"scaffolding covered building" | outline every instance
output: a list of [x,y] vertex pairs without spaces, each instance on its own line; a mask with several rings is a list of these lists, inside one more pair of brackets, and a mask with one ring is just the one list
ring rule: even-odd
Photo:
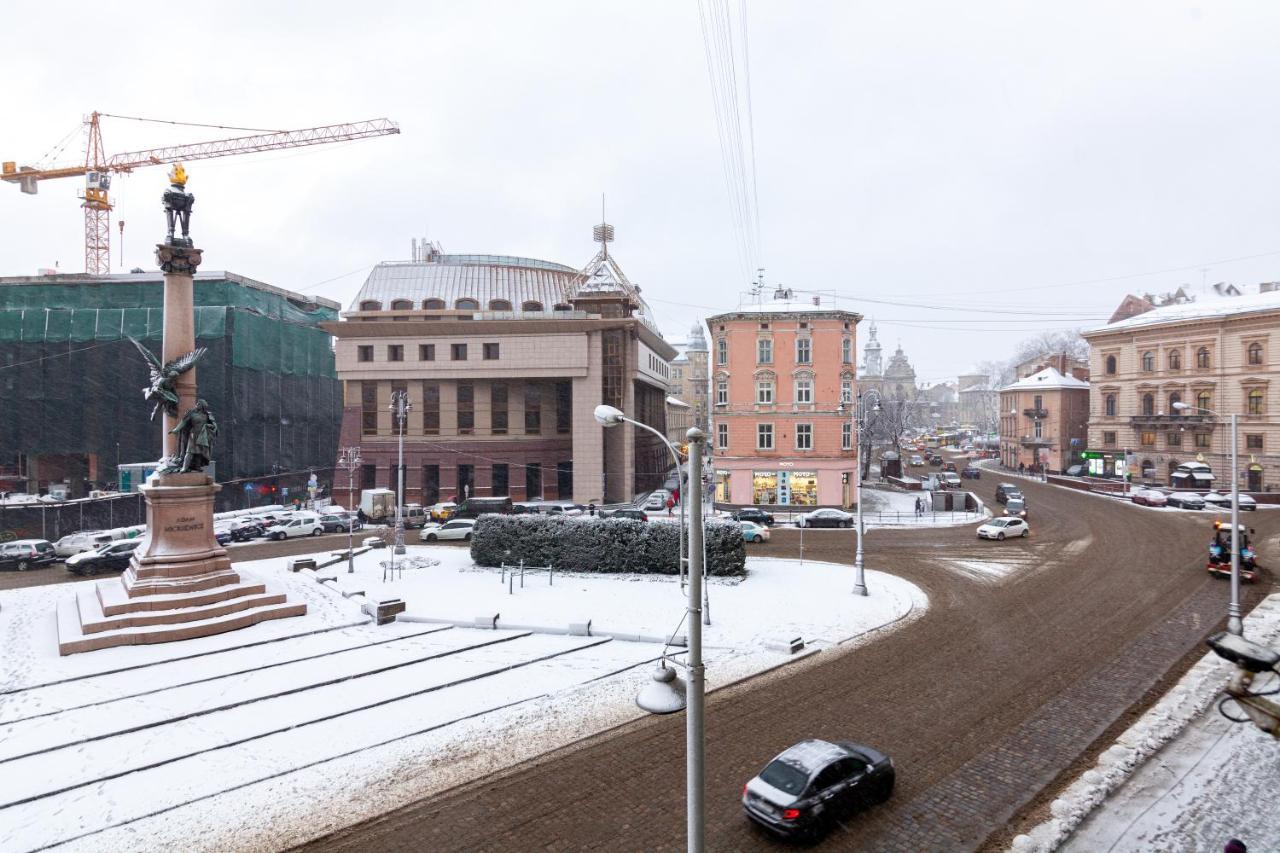
[[[151,422],[142,390],[149,382],[147,366],[128,338],[133,337],[159,354],[162,334],[163,280],[159,271],[105,276],[57,275],[0,278],[0,397],[5,403],[0,423],[0,489],[36,493],[65,482],[69,498],[115,482],[117,464],[158,459],[161,452],[159,421]],[[342,402],[330,336],[319,324],[337,319],[339,303],[278,288],[229,272],[209,271],[195,275],[195,316],[197,344],[210,350],[197,367],[199,391],[217,417],[221,429],[215,447],[218,481],[238,481],[220,494],[220,504],[244,506],[240,482],[286,472],[327,471],[335,455]]]

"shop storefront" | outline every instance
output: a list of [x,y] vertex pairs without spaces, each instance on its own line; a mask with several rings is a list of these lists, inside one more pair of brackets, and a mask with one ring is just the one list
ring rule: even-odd
[[791,471],[785,470],[753,470],[753,480],[752,503],[759,505],[798,506],[818,506],[818,477],[815,471]]

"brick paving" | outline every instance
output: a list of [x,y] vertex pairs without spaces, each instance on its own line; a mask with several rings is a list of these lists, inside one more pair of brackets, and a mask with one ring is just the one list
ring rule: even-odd
[[[824,651],[812,661],[710,696],[707,714],[707,840],[715,850],[768,849],[773,842],[742,817],[738,800],[742,785],[773,753],[807,736],[858,739],[883,749],[896,759],[899,786],[892,801],[839,827],[822,847],[829,849],[960,850],[976,848],[1048,784],[1212,629],[1224,614],[1227,586],[1204,573],[1203,560],[1212,514],[1157,513],[1034,483],[1023,483],[1032,511],[1032,539],[981,545],[991,560],[1020,554],[1023,566],[996,584],[947,569],[947,554],[975,552],[972,528],[874,532],[868,538],[868,564],[914,580],[931,596],[927,615],[862,648]],[[312,850],[680,850],[684,840],[684,718],[647,718],[497,775],[400,808],[307,845]],[[842,532],[806,537],[805,557],[851,562],[853,534]],[[1280,515],[1260,512],[1250,520],[1264,537],[1263,564],[1275,561],[1270,535],[1280,530]],[[796,553],[798,536],[781,530],[768,547],[772,554]],[[975,485],[989,499],[999,478],[989,475]]]

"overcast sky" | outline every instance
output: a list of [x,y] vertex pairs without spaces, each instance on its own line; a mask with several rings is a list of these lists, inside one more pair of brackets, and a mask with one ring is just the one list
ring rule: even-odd
[[[1126,293],[1225,280],[1248,284],[1280,278],[1280,229],[1277,218],[1280,63],[1280,6],[1273,3],[747,3],[762,263],[769,284],[840,293],[840,304],[876,319],[888,350],[900,340],[923,382],[942,381],[980,360],[1002,358],[1037,329],[1100,323]],[[349,302],[372,263],[409,256],[411,237],[430,237],[447,251],[522,255],[580,265],[591,256],[602,191],[618,235],[613,252],[650,301],[669,339],[680,340],[696,319],[736,306],[747,285],[729,207],[697,2],[504,2],[130,4],[116,13],[100,4],[19,1],[6,5],[9,37],[0,61],[6,92],[0,158],[30,165],[65,138],[88,111],[259,128],[286,129],[386,116],[400,123],[401,136],[191,164],[195,235],[209,269],[226,269],[277,285]],[[83,270],[80,178],[46,182],[36,197],[0,186],[0,275],[21,275],[57,264],[68,273]],[[164,168],[116,179],[113,270],[121,258],[115,219],[125,219],[123,266],[153,268],[152,246],[163,234]],[[236,134],[103,119],[107,154]],[[58,162],[82,160],[83,140],[74,134]],[[990,308],[1003,314],[964,312],[953,307]]]

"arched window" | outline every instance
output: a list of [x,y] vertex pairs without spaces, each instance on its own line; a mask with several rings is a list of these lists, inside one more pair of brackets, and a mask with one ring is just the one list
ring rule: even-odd
[[455,310],[479,310],[479,303],[477,300],[470,298],[462,298],[455,301]]
[[1264,413],[1264,394],[1261,389],[1255,388],[1248,392],[1248,414],[1253,415],[1260,415]]
[[558,312],[569,312],[573,310],[572,306],[568,304],[558,303],[553,306],[553,311]]
[[1116,410],[1117,398],[1115,394],[1106,394],[1104,397],[1104,409],[1106,416],[1113,417],[1116,415]]
[[535,301],[526,301],[522,303],[521,310],[525,312],[542,312],[544,309],[542,303]]
[[1155,478],[1155,466],[1151,459],[1144,459],[1141,463],[1141,477],[1148,480]]
[[1150,393],[1146,393],[1141,397],[1142,414],[1148,416],[1154,415],[1154,395]]
[[1247,349],[1247,360],[1249,365],[1261,365],[1263,362],[1263,348],[1260,342],[1252,342]]
[[853,360],[852,353],[852,340],[846,337],[842,339],[842,363],[847,364],[851,364]]
[[[1199,410],[1208,410],[1212,408],[1212,397],[1210,392],[1206,391],[1202,391],[1197,394],[1196,399],[1196,405]],[[1202,414],[1206,412],[1197,412],[1197,414]]]
[[396,299],[391,302],[390,306],[392,310],[413,310],[413,301],[406,299]]
[[1142,366],[1142,370],[1145,372],[1153,372],[1155,368],[1155,357],[1154,352],[1148,351],[1143,353],[1141,360]]
[[428,298],[423,301],[422,309],[429,310],[442,310],[446,308],[446,303],[441,298]]
[[512,311],[512,305],[509,301],[501,299],[495,299],[489,301],[489,311]]
[[1117,360],[1115,355],[1108,355],[1105,360],[1105,365],[1104,372],[1108,375],[1115,375],[1117,372]]
[[1196,357],[1196,367],[1202,369],[1206,369],[1210,367],[1210,350],[1206,347],[1202,347],[1197,350]]
[[360,303],[359,308],[360,311],[377,311],[382,310],[382,306],[380,302],[373,300],[365,300]]
[[1182,402],[1182,397],[1179,391],[1170,393],[1168,398],[1169,406],[1168,414],[1178,414],[1179,412],[1178,408],[1175,404]]
[[1181,353],[1177,349],[1168,353],[1168,366],[1171,371],[1176,371],[1181,369]]

